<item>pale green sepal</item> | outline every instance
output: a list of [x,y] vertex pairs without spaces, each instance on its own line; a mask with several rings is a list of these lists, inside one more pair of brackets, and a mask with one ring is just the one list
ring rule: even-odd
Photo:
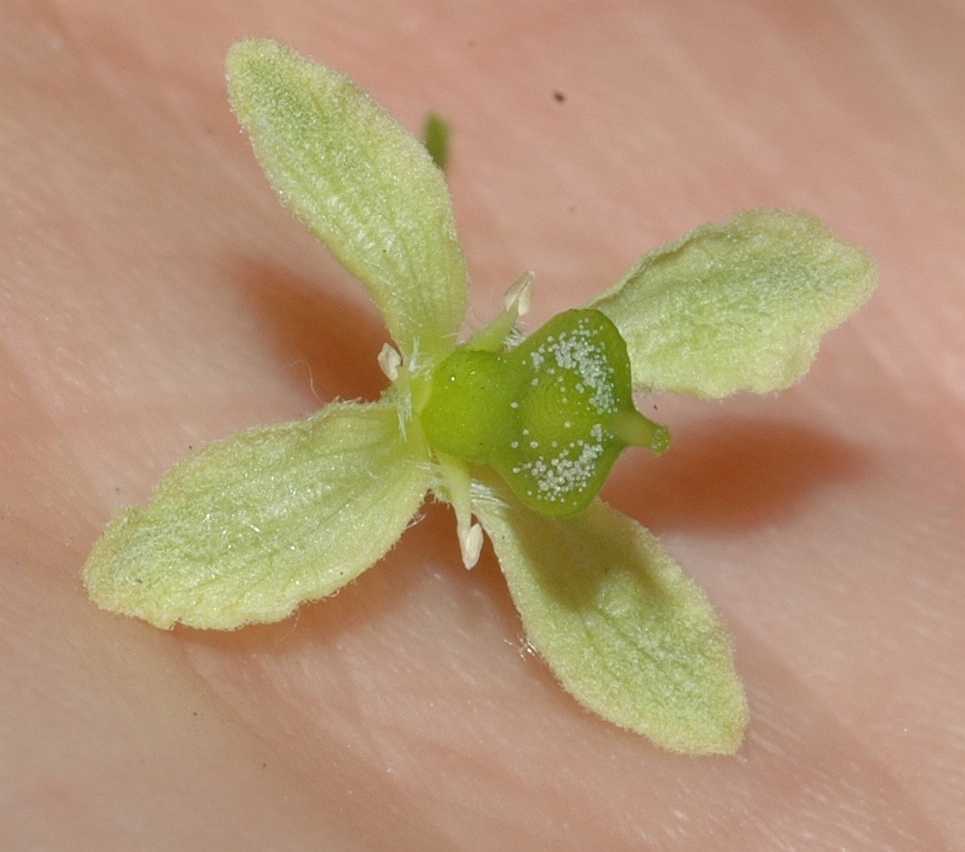
[[444,177],[422,145],[347,77],[308,61],[282,45],[266,40],[249,40],[233,45],[227,59],[229,97],[235,114],[249,134],[258,160],[283,201],[367,288],[383,314],[390,333],[405,354],[419,353],[432,359],[452,349],[464,316],[467,298],[467,268],[457,240],[454,218]]
[[859,250],[834,238],[820,221],[808,215],[760,209],[741,214],[727,224],[702,226],[680,240],[648,255],[614,289],[590,304],[612,319],[627,343],[635,387],[718,398],[743,390],[764,393],[787,388],[805,374],[817,352],[821,336],[841,323],[867,300],[876,285],[876,271],[870,259]]
[[566,688],[580,703],[609,721],[643,735],[669,750],[693,754],[734,754],[740,745],[748,716],[743,688],[734,668],[729,640],[703,593],[662,549],[654,536],[631,519],[597,500],[579,517],[552,520],[516,506],[504,507],[497,501],[479,499],[473,507],[492,541],[528,638]]
[[91,598],[102,608],[143,619],[160,628],[170,628],[177,622],[200,628],[231,629],[255,622],[273,622],[287,617],[299,604],[332,594],[381,558],[402,534],[420,505],[430,477],[424,454],[400,440],[395,407],[384,403],[365,405],[335,403],[307,420],[252,430],[212,445],[171,469],[146,507],[129,509],[111,524],[95,546],[85,567],[85,583]]

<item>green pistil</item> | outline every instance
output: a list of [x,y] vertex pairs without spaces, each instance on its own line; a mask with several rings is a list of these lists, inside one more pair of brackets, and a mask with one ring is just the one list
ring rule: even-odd
[[558,315],[514,349],[505,352],[500,344],[516,317],[516,306],[512,301],[496,321],[439,365],[432,377],[432,390],[421,416],[429,444],[438,454],[492,467],[502,476],[520,501],[546,516],[568,516],[583,510],[599,492],[620,452],[627,446],[643,446],[662,453],[669,444],[669,431],[634,410],[626,346],[612,322],[596,310],[575,310]]
[[666,427],[651,420],[637,410],[620,412],[614,415],[606,427],[612,432],[625,444],[629,446],[637,446],[647,448],[657,454],[661,454],[667,450],[670,444],[670,432]]

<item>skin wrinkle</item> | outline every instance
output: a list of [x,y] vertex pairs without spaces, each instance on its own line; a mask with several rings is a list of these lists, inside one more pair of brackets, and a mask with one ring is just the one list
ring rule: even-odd
[[[900,48],[895,42],[893,32],[889,32],[881,19],[857,13],[854,5],[846,2],[838,2],[837,8],[851,35],[859,40],[866,52],[872,56],[877,67],[877,76],[888,76],[890,90],[901,94],[905,109],[915,112],[915,120],[911,123],[928,137],[941,152],[942,166],[956,173],[959,185],[965,182],[965,168],[959,158],[955,156],[959,151],[959,140],[954,132],[943,132],[941,108],[931,110],[927,101],[930,91],[908,81],[913,66],[898,55]],[[934,116],[940,120],[927,120]]]
[[[259,679],[259,688],[270,690],[272,704],[277,708],[290,707],[293,715],[304,719],[298,730],[288,732],[286,739],[295,740],[303,737],[310,741],[319,739],[313,729],[326,719],[324,713],[315,719],[307,712],[315,708],[305,706],[304,697],[276,683],[275,679],[268,677]],[[351,663],[336,656],[332,658],[333,666],[346,672],[341,685],[349,687],[353,702],[352,717],[365,717],[365,704],[356,685],[364,680],[364,672],[354,675]],[[299,786],[312,789],[318,768],[311,755],[311,750],[300,746],[297,751],[300,757]],[[381,783],[385,777],[384,761],[372,760],[362,767],[364,771],[355,775],[370,779],[367,787],[372,788]],[[207,684],[212,682],[212,676],[203,665],[199,667],[199,657],[189,652],[187,661]],[[360,751],[349,743],[342,750],[342,763],[359,765]],[[409,803],[402,803],[394,808],[390,797],[380,796],[380,814],[384,809],[410,811]],[[230,692],[219,691],[221,704],[232,709],[237,708],[240,696],[234,696]],[[277,754],[280,744],[277,737],[272,735],[270,729],[265,729],[265,741],[268,749]],[[220,639],[217,635],[187,630],[186,634],[192,638],[204,641],[209,637]],[[374,733],[368,725],[357,729],[374,742]],[[275,647],[272,654],[285,654],[289,642],[285,642]],[[356,848],[359,839],[355,834],[344,848]],[[422,822],[420,828],[427,830],[430,838],[435,834],[428,822]],[[246,729],[258,724],[255,720],[245,719],[241,722]],[[440,845],[429,848],[447,848],[440,833]],[[363,789],[355,791],[361,800],[365,800]],[[374,746],[369,753],[376,756],[380,751]],[[244,634],[229,634],[233,639]],[[333,739],[323,744],[329,748]],[[407,812],[406,821],[412,822]],[[356,782],[355,787],[365,787]],[[269,630],[276,625],[268,625]],[[276,627],[288,627],[282,624]]]
[[[318,767],[312,760],[303,760],[297,764],[293,774],[298,789],[311,789],[314,785],[314,780]],[[259,726],[252,726],[250,721],[241,717],[237,710],[237,702],[225,696],[219,696],[219,705],[225,712],[226,717],[233,718],[240,728],[247,731],[258,730]],[[363,782],[358,786],[364,786],[367,779],[369,787],[376,786],[374,782],[383,780],[378,766],[354,772],[356,778]],[[210,677],[197,667],[196,659],[186,647],[185,662],[194,670],[202,684],[210,684]],[[357,763],[355,751],[350,748],[335,746],[334,741],[328,740],[329,749],[334,745],[340,752],[345,764]],[[264,728],[263,742],[269,754],[277,754],[277,743],[270,733],[270,729]],[[341,830],[336,822],[334,828],[345,837],[341,842],[347,848],[351,848],[358,840],[358,834]],[[284,691],[280,690],[274,694],[278,704],[284,705],[287,697]],[[422,826],[430,839],[435,833],[429,824]],[[382,793],[381,798],[383,807],[391,808],[391,804]],[[269,685],[269,680],[263,680],[264,685]],[[352,684],[352,679],[347,677],[348,682]],[[401,810],[405,810],[404,804]]]
[[[369,754],[375,759],[368,762],[369,770],[374,778],[384,778],[386,762],[379,757],[388,751],[379,744],[380,740],[376,735],[377,730],[384,730],[387,738],[391,739],[391,734],[398,732],[375,723],[375,719],[369,719],[367,724],[358,729],[369,744]],[[344,670],[346,674],[344,678],[352,696],[354,712],[347,715],[361,718],[366,716],[367,703],[362,697],[358,685],[366,680],[363,674],[353,675],[353,669],[347,659],[343,662],[337,655],[333,660],[333,665]],[[292,711],[305,718],[305,724],[310,726],[315,724],[302,696],[286,688],[278,688],[273,695],[274,700],[280,705],[290,706]],[[312,697],[324,703],[328,700],[327,690],[316,690]],[[348,753],[354,761],[361,755],[357,748],[352,748]],[[217,634],[196,634],[196,637],[203,639],[210,637],[218,640]],[[424,821],[418,821],[418,825],[428,828],[431,824],[431,818]],[[312,635],[303,629],[304,638],[314,642],[318,639],[308,639]],[[303,783],[311,783],[311,773],[307,773]],[[432,792],[418,785],[423,794]],[[272,683],[272,679],[265,679],[266,687]],[[451,848],[451,845],[442,845],[437,848]],[[451,844],[454,840],[450,837],[447,843]],[[234,638],[242,634],[231,634]],[[231,698],[225,699],[233,703]],[[272,626],[266,628],[271,630]]]
[[[950,848],[941,828],[931,822],[912,797],[902,795],[905,786],[861,743],[833,718],[832,714],[791,669],[781,664],[775,654],[760,651],[769,644],[766,639],[744,635],[743,625],[736,628],[738,644],[755,643],[758,655],[781,677],[784,695],[796,695],[796,714],[808,716],[810,730],[819,730],[822,742],[817,744],[800,737],[793,726],[773,726],[777,735],[769,751],[780,762],[795,763],[809,775],[817,775],[817,779],[799,790],[792,787],[789,792],[812,795],[819,802],[848,802],[852,814],[859,814],[868,828],[878,822],[888,829],[888,837],[878,837],[879,848],[903,849],[910,841],[930,850]],[[838,768],[825,770],[819,762],[816,767],[811,758],[812,749],[816,744],[825,756],[841,750],[853,757],[842,773]],[[765,742],[759,724],[750,726],[749,752],[753,761],[754,745]],[[854,776],[875,778],[878,784],[874,790],[855,789]],[[815,807],[810,816],[816,828],[828,819],[828,807]],[[902,803],[895,813],[880,810],[877,802],[884,800],[885,791],[891,792],[888,801]],[[855,836],[850,821],[845,819],[840,829],[853,842],[862,840],[861,835]],[[757,815],[763,825],[778,822],[781,815],[776,811]],[[751,693],[750,698],[753,715],[760,719],[759,697]],[[809,792],[815,784],[827,788],[823,797]],[[839,795],[836,788],[842,788],[841,792],[853,795]]]

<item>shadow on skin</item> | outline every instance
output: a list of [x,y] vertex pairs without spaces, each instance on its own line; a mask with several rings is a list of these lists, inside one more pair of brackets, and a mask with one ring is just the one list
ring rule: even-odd
[[813,493],[827,486],[854,481],[866,475],[875,463],[869,452],[834,435],[792,421],[720,417],[674,432],[671,447],[665,456],[656,459],[631,450],[624,457],[606,492],[607,500],[657,530],[700,530],[718,532],[740,531],[787,517]]
[[[874,467],[873,457],[865,450],[834,436],[791,421],[722,417],[679,430],[667,455],[657,458],[632,448],[626,453],[605,492],[606,502],[657,532],[676,530],[737,533],[759,524],[773,523],[789,516],[815,492],[825,487],[858,480]],[[476,571],[510,629],[521,635],[521,629],[496,560],[484,558]],[[588,590],[569,589],[565,577],[558,581],[560,599],[586,597]],[[524,547],[532,553],[539,553],[540,541],[523,540]],[[545,572],[552,572],[552,566],[542,566]],[[627,558],[633,563],[639,558],[631,555]]]
[[298,385],[311,395],[312,387],[323,402],[332,398],[376,400],[388,383],[375,361],[381,347],[389,337],[374,306],[366,307],[363,300],[349,300],[322,282],[300,277],[282,266],[256,258],[238,258],[233,264],[232,275],[256,321],[262,329],[280,364]]

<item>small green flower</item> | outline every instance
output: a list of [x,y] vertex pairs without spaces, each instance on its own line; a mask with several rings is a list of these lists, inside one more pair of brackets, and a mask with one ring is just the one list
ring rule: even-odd
[[643,527],[595,498],[618,454],[629,444],[664,451],[669,433],[634,410],[632,389],[667,390],[717,398],[742,390],[764,393],[788,387],[806,372],[824,334],[866,301],[876,283],[873,267],[859,251],[836,240],[814,218],[775,211],[746,212],[724,226],[707,225],[647,256],[616,287],[586,308],[561,314],[525,340],[516,326],[531,298],[531,274],[510,287],[503,312],[461,346],[457,342],[467,303],[467,273],[443,176],[422,146],[348,79],[265,40],[235,44],[227,60],[230,102],[280,198],[368,288],[395,341],[377,356],[391,383],[377,403],[333,403],[305,421],[256,429],[207,447],[166,474],[149,506],[129,510],[109,525],[84,566],[87,590],[98,606],[158,625],[224,629],[283,619],[302,603],[332,594],[381,558],[401,536],[429,492],[453,506],[463,561],[471,568],[488,532],[530,641],[577,700],[601,716],[673,750],[690,753],[734,753],[742,740],[748,710],[727,637],[705,597]]

